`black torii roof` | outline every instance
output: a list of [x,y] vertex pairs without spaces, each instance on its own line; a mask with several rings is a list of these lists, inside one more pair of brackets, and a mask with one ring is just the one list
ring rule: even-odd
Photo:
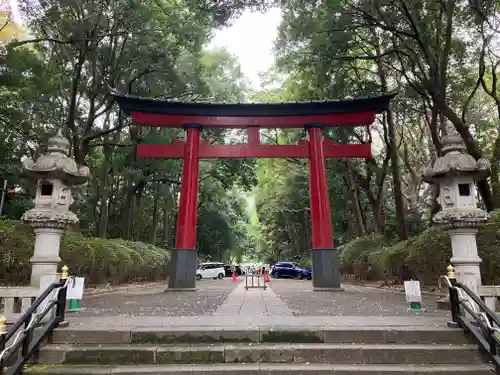
[[193,102],[147,98],[124,94],[112,89],[111,94],[116,100],[123,111],[128,114],[135,112],[174,115],[183,115],[237,117],[270,117],[337,114],[342,113],[355,113],[373,111],[380,113],[388,109],[390,101],[396,96],[397,91],[376,96],[348,99],[300,102],[266,103],[227,103]]

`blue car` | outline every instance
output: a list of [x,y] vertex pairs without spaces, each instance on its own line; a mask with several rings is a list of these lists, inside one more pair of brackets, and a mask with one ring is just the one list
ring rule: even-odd
[[296,278],[303,279],[305,278],[311,281],[312,277],[312,273],[310,270],[299,267],[299,265],[293,262],[277,262],[272,268],[271,273],[271,277],[276,278]]

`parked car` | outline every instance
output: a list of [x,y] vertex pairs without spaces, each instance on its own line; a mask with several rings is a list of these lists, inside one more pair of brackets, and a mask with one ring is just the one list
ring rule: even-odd
[[312,277],[312,271],[301,267],[297,264],[293,262],[277,262],[272,268],[271,273],[271,277],[276,278],[298,278],[303,279],[305,278],[311,281]]
[[[233,266],[227,265],[224,266],[225,272],[225,276],[228,277],[232,277],[233,274],[232,267]],[[238,276],[245,275],[245,271],[241,268],[242,267],[238,265],[236,266],[235,267],[236,275]]]
[[200,280],[204,278],[222,279],[225,275],[224,264],[219,262],[208,262],[206,263],[202,263],[198,266],[196,274],[196,280]]

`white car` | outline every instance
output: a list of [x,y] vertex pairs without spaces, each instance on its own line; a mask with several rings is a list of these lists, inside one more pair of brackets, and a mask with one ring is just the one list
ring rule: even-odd
[[219,279],[223,279],[225,274],[224,264],[219,262],[206,262],[208,263],[203,263],[199,265],[196,273],[196,280],[201,280],[202,278],[209,279],[207,278]]

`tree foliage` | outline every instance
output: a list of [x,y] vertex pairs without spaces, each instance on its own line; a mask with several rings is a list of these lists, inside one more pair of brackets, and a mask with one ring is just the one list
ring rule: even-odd
[[[88,186],[77,191],[77,204],[83,233],[95,236],[137,240],[173,248],[180,182],[181,164],[179,160],[137,159],[133,153],[136,143],[170,143],[183,136],[179,130],[130,126],[130,121],[114,104],[108,87],[133,95],[184,100],[280,102],[354,97],[398,91],[389,111],[380,115],[371,127],[327,128],[324,135],[339,143],[371,142],[374,157],[367,159],[334,159],[326,162],[332,225],[338,249],[345,249],[345,270],[371,277],[383,277],[376,270],[385,268],[402,277],[420,272],[407,263],[436,271],[440,262],[432,263],[432,259],[448,259],[444,250],[425,259],[424,245],[445,248],[429,239],[437,229],[430,228],[432,216],[438,211],[438,189],[422,182],[421,171],[442,155],[441,139],[451,124],[461,137],[469,153],[476,159],[487,158],[491,164],[491,178],[477,183],[481,207],[489,211],[500,209],[500,96],[498,92],[498,33],[500,3],[496,0],[461,2],[450,0],[325,0],[321,1],[279,0],[198,1],[190,0],[45,0],[23,3],[22,10],[29,32],[4,37],[0,66],[0,174],[22,193],[7,197],[4,214],[17,219],[30,204],[33,183],[26,181],[20,169],[20,158],[39,155],[48,136],[61,127],[72,143],[72,156],[92,169],[93,177]],[[308,264],[311,241],[310,198],[307,159],[265,160],[226,159],[200,162],[198,245],[200,257],[216,260],[240,260],[246,256],[269,261],[292,259]],[[268,87],[253,93],[235,57],[223,49],[207,50],[205,46],[215,28],[227,25],[245,9],[269,6],[280,6],[283,16],[275,44],[276,64],[263,78]],[[263,143],[291,144],[307,138],[304,130],[260,130]],[[243,133],[204,129],[202,137],[211,143],[229,143],[245,137]]]
[[[272,101],[317,100],[374,95],[395,91],[399,93],[388,111],[379,117],[371,128],[336,128],[325,131],[325,135],[340,143],[372,142],[373,158],[366,160],[327,160],[327,167],[332,222],[336,244],[340,250],[356,248],[375,253],[396,243],[406,256],[397,259],[397,275],[408,277],[407,258],[411,240],[429,227],[432,216],[440,209],[437,203],[438,189],[422,182],[421,171],[442,154],[440,139],[447,132],[447,124],[451,124],[460,135],[469,153],[475,158],[488,158],[492,166],[491,178],[477,184],[481,206],[489,211],[499,208],[499,186],[500,134],[498,124],[498,43],[499,3],[495,1],[456,2],[451,0],[426,1],[418,0],[359,0],[355,1],[333,0],[304,2],[297,0],[283,0],[274,2],[282,8],[283,16],[275,46],[277,61],[271,76],[280,76],[283,83],[280,88],[259,93],[259,97]],[[258,222],[262,255],[274,260],[286,258],[309,259],[308,251],[311,246],[307,175],[307,164],[297,160],[258,163]],[[352,260],[346,255],[346,272],[366,273],[376,258],[365,256]],[[274,143],[281,137],[293,142],[304,138],[304,132],[279,131],[271,134]],[[423,259],[416,263],[422,270],[412,268],[413,276],[429,271]],[[377,264],[390,267],[389,257],[381,257]],[[370,249],[355,244],[371,242]],[[429,241],[426,248],[436,249]],[[447,254],[440,252],[439,256],[448,259]],[[432,272],[444,272],[432,267]],[[426,255],[419,249],[419,257]]]
[[[32,205],[33,183],[23,176],[20,160],[23,156],[36,157],[45,151],[47,138],[61,128],[71,142],[71,155],[80,163],[91,167],[92,177],[88,185],[75,192],[75,208],[80,218],[80,231],[86,235],[145,242],[171,249],[174,245],[177,205],[180,186],[181,160],[136,159],[135,146],[139,142],[170,143],[183,137],[182,130],[134,127],[114,103],[110,88],[129,94],[165,99],[226,101],[245,101],[248,85],[236,58],[223,48],[209,50],[205,47],[215,29],[226,25],[244,9],[261,7],[260,1],[214,2],[155,0],[43,0],[21,3],[21,12],[26,24],[24,33],[10,36],[3,41],[5,53],[0,56],[0,132],[0,176],[8,181],[8,189],[17,191],[8,195],[3,210],[4,217],[17,219]],[[243,214],[246,202],[241,200],[241,193],[256,181],[252,161],[236,160],[201,162],[198,232],[199,256],[222,260],[241,255],[251,240],[244,229],[249,219]],[[225,131],[203,131],[203,137],[212,143],[225,142]]]

